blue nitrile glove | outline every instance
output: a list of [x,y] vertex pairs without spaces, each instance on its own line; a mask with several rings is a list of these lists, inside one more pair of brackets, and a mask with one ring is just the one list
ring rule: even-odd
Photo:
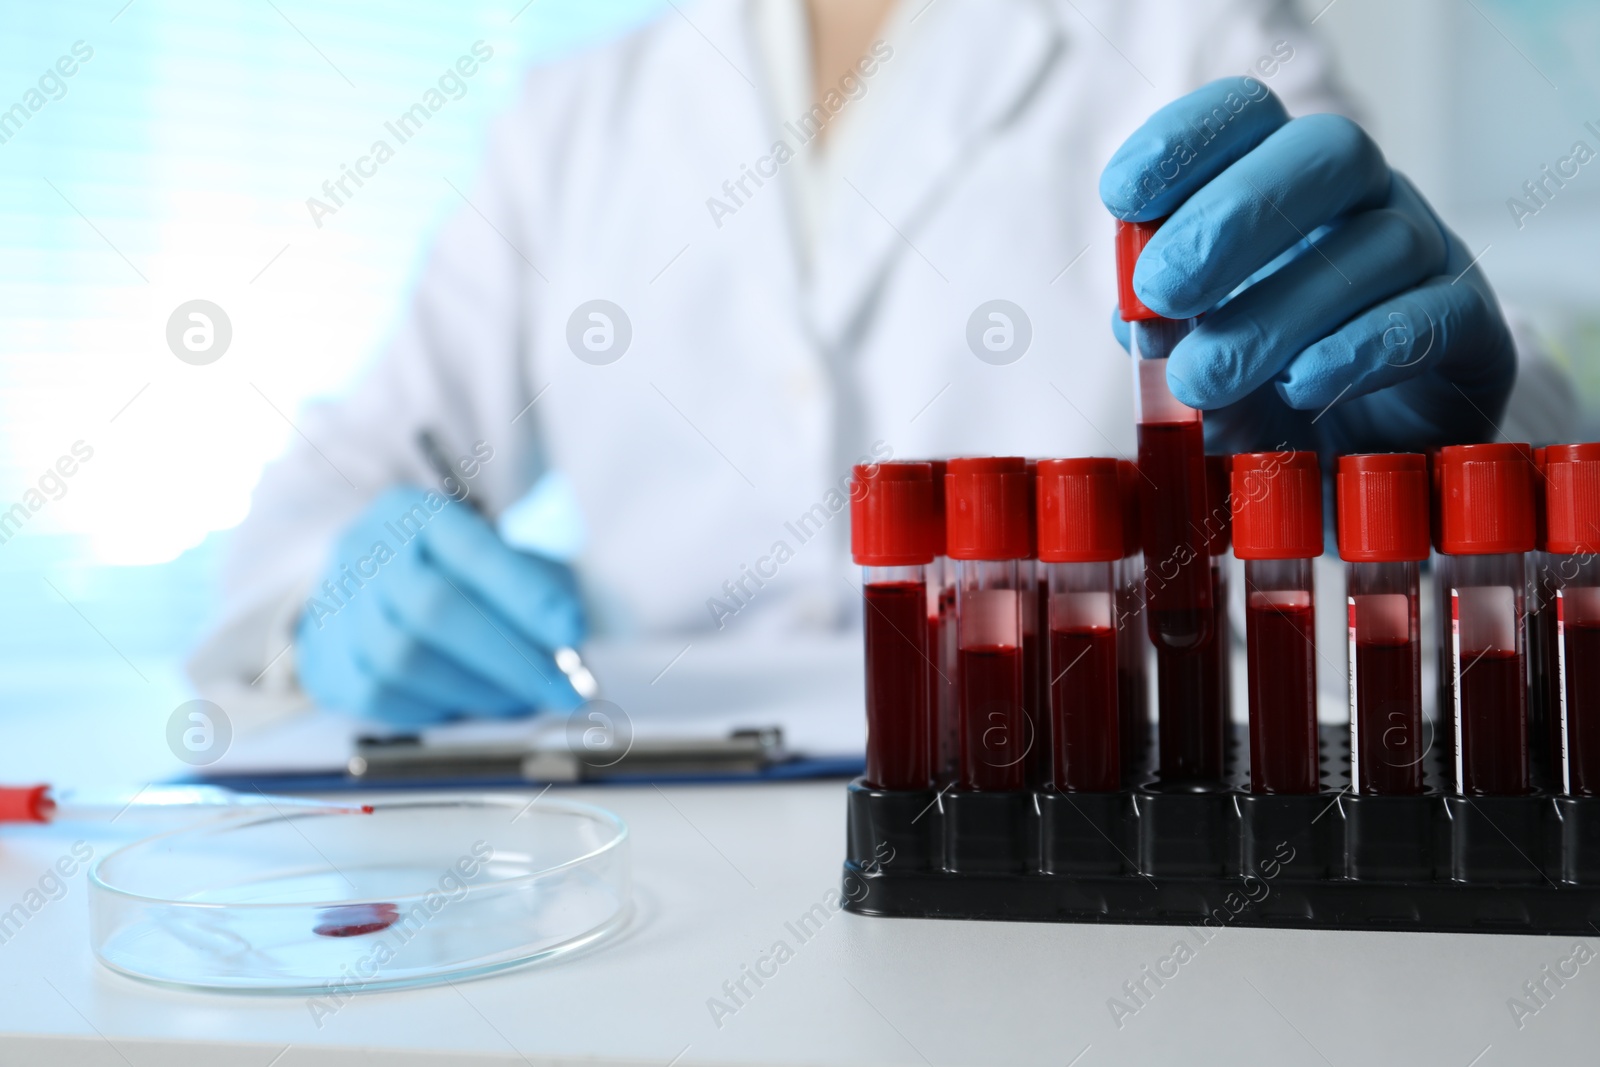
[[[1514,346],[1492,290],[1462,241],[1444,225],[1408,180],[1392,170],[1365,131],[1346,118],[1322,113],[1290,120],[1280,101],[1255,79],[1235,77],[1218,80],[1159,110],[1119,148],[1101,176],[1100,194],[1113,215],[1134,222],[1170,216],[1140,256],[1133,276],[1137,296],[1158,314],[1179,319],[1205,314],[1196,331],[1177,345],[1168,364],[1168,382],[1177,399],[1205,410],[1208,448],[1232,452],[1284,446],[1330,453],[1414,449],[1437,443],[1484,440],[1493,435],[1515,377]],[[1114,315],[1115,329],[1126,346],[1126,326]]]
[[342,534],[299,622],[296,637],[297,668],[302,686],[319,704],[403,724],[423,724],[463,715],[512,716],[543,708],[570,709],[582,702],[552,658],[551,650],[579,643],[585,631],[573,573],[567,566],[508,548],[477,512],[436,492],[404,486],[384,493]]

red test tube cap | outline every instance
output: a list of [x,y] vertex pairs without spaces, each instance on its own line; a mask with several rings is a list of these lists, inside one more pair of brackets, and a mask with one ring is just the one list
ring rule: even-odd
[[1319,463],[1315,452],[1273,452],[1234,455],[1231,474],[1234,555],[1243,560],[1299,559],[1319,556],[1323,550],[1322,491]]
[[1123,557],[1131,557],[1141,551],[1141,526],[1142,516],[1140,499],[1141,495],[1140,482],[1141,476],[1136,463],[1128,460],[1119,460],[1117,465],[1122,507]]
[[1535,513],[1536,549],[1542,551],[1546,549],[1548,538],[1547,520],[1548,516],[1547,496],[1548,480],[1546,475],[1547,447],[1535,447],[1533,453],[1537,476],[1534,480],[1535,498]]
[[1537,541],[1534,482],[1538,475],[1530,445],[1497,443],[1443,447],[1440,453],[1440,551],[1456,555],[1479,555],[1528,552],[1535,548]]
[[1430,550],[1430,474],[1426,456],[1416,453],[1341,455],[1336,478],[1338,545],[1340,557],[1351,563],[1419,561],[1427,558]]
[[1207,500],[1206,529],[1208,554],[1214,557],[1224,556],[1229,550],[1232,532],[1232,510],[1230,504],[1230,474],[1231,457],[1222,455],[1207,455],[1205,459],[1207,488]]
[[1003,560],[1028,558],[1032,547],[1032,532],[1029,526],[1029,480],[1026,460],[1020,457],[951,458],[947,463],[946,486],[946,515],[947,555],[958,560]]
[[1027,475],[1029,548],[1027,556],[1033,558],[1037,557],[1038,541],[1038,519],[1037,478],[1039,461],[1035,459],[1026,459],[1025,466]]
[[1441,458],[1442,447],[1431,447],[1426,452],[1429,472],[1430,530],[1432,547],[1436,551],[1442,551],[1441,486],[1442,463]]
[[1545,549],[1561,555],[1590,554],[1600,552],[1600,443],[1549,446],[1546,450],[1545,468],[1548,535]]
[[854,466],[850,497],[852,556],[857,564],[865,566],[912,566],[926,564],[933,560],[935,547],[931,528],[934,503],[931,464],[915,462],[888,462]]
[[1131,222],[1120,220],[1116,223],[1115,248],[1120,316],[1125,321],[1148,320],[1162,317],[1142,303],[1134,293],[1133,278],[1136,263],[1143,250],[1165,220],[1159,219],[1146,222]]
[[930,519],[930,532],[935,556],[946,556],[945,481],[947,462],[941,459],[928,460],[932,475],[933,509]]
[[1122,503],[1117,460],[1097,458],[1042,460],[1037,467],[1038,559],[1051,563],[1110,562],[1123,558]]

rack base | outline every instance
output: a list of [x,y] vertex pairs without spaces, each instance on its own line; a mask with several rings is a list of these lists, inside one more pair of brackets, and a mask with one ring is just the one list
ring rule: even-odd
[[[1256,795],[1240,789],[1241,769],[1234,768],[1227,788],[1168,787],[1156,780],[1113,794],[934,792],[887,792],[854,781],[849,788],[844,907],[863,915],[989,920],[1541,934],[1593,934],[1600,926],[1600,799],[1553,796],[1474,798],[1446,794],[1431,772],[1428,793],[1407,797],[1355,796],[1324,774],[1324,792],[1312,795]],[[1343,737],[1324,731],[1324,766],[1337,766]]]

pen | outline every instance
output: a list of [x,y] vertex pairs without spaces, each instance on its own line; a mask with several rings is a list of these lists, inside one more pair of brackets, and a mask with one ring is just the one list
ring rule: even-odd
[[[447,494],[460,503],[482,514],[475,501],[470,498],[470,489],[457,475],[451,463],[431,431],[423,428],[416,436],[417,443],[429,466],[445,485]],[[557,667],[567,679],[576,693],[585,701],[592,700],[598,695],[599,689],[597,680],[575,648],[564,646],[554,650],[552,654]],[[448,490],[451,483],[459,486],[459,495]]]

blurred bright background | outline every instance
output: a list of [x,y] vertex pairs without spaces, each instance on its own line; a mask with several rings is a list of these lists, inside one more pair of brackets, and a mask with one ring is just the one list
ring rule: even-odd
[[[90,766],[160,766],[167,757],[158,725],[189,692],[180,664],[210,618],[227,532],[243,518],[261,470],[295,434],[288,422],[308,399],[337,393],[383,345],[434,232],[474,177],[488,122],[508,104],[527,68],[619,34],[667,9],[664,0],[551,0],[391,4],[356,0],[326,6],[290,0],[146,0],[56,4],[3,0],[0,37],[0,111],[17,102],[78,42],[93,53],[20,127],[0,125],[0,513],[80,441],[94,453],[0,551],[0,723],[13,716],[12,744],[100,729],[96,704],[113,704],[117,737],[96,736]],[[305,202],[385,134],[383,124],[411,105],[481,39],[494,56],[344,207],[315,227]],[[179,303],[198,298],[216,302],[231,319],[234,338],[225,358],[210,367],[181,364],[165,345],[166,320]],[[14,773],[41,774],[42,752],[16,754]]]
[[[5,656],[0,705],[16,714],[59,704],[63,672],[72,672],[79,701],[96,691],[123,702],[136,672],[153,708],[169,708],[183,686],[177,665],[210,614],[212,579],[229,530],[242,519],[262,467],[291,440],[290,420],[307,400],[338,392],[385,341],[433,232],[473,177],[487,120],[507,103],[525,69],[672,11],[665,0],[528,0],[397,5],[358,0],[320,6],[297,0],[145,0],[52,4],[6,0],[0,44],[0,108],[10,107],[79,41],[93,50],[63,89],[0,145],[0,512],[81,440],[94,456],[0,551],[0,638]],[[1520,230],[1506,203],[1581,138],[1600,147],[1600,72],[1600,4],[1587,0],[1305,0],[1304,10],[1335,48],[1377,139],[1464,236],[1503,295],[1565,361],[1591,399],[1600,395],[1600,165],[1590,165]],[[336,214],[313,226],[306,204],[479,39],[494,49],[493,60]],[[198,297],[221,304],[233,322],[234,344],[218,364],[196,368],[175,360],[165,344],[165,321],[178,304]]]

